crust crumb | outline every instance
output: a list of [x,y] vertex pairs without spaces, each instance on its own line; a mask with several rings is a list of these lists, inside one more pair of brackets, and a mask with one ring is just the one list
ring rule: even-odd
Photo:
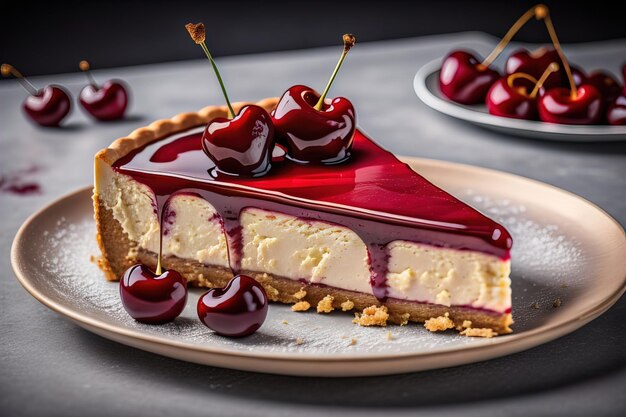
[[386,306],[379,306],[373,305],[368,307],[363,310],[362,314],[355,313],[355,317],[352,322],[361,326],[386,326],[389,317],[388,310]]
[[456,330],[461,331],[464,329],[471,328],[472,324],[473,323],[469,320],[464,320],[462,324],[461,325],[456,327]]
[[393,336],[391,332],[392,331],[387,331],[386,335],[386,339],[387,341],[391,341],[393,340]]
[[562,302],[560,298],[556,298],[553,303],[553,308],[559,308],[561,306]]
[[499,335],[490,328],[467,328],[461,332],[459,334],[464,335],[470,337],[476,337],[491,338],[496,336]]
[[539,303],[537,302],[534,303],[530,306],[534,309],[539,309],[540,307]]
[[305,301],[299,301],[291,306],[292,311],[296,312],[300,312],[307,311],[311,306],[309,302]]
[[301,345],[305,342],[304,341],[302,338],[298,337],[297,339],[296,337],[295,344],[297,345]]
[[97,263],[98,259],[96,256],[92,255],[90,255],[90,262],[93,263]]
[[401,315],[401,320],[400,325],[403,326],[408,324],[410,317],[410,313],[405,313]]
[[285,325],[289,324],[290,323],[286,320],[282,320],[282,322],[281,323]]
[[317,305],[317,312],[320,313],[329,313],[333,311],[334,309],[332,304],[334,299],[334,297],[330,295],[326,295]]
[[272,286],[268,284],[267,284],[263,286],[270,300],[274,301],[278,300],[279,295],[279,291],[275,288]]
[[349,311],[353,309],[354,307],[354,302],[353,302],[350,300],[346,300],[345,302],[341,303],[341,307],[342,311]]
[[356,338],[352,338],[350,342],[349,346],[352,346],[357,344],[357,340]]
[[429,319],[425,321],[424,326],[426,329],[432,332],[443,331],[450,329],[455,328],[454,322],[449,318],[449,314],[447,311],[444,316],[441,316],[434,318]]
[[307,293],[304,289],[304,287],[301,287],[299,291],[293,294],[293,297],[297,299],[297,300],[301,300],[305,297]]

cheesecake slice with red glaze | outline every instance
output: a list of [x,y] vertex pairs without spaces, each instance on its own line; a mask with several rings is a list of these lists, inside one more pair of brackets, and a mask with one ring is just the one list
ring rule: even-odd
[[[489,328],[500,334],[510,332],[511,317],[510,262],[511,237],[505,228],[426,180],[357,129],[355,133],[350,158],[338,165],[300,164],[287,158],[273,158],[271,171],[261,177],[223,175],[202,150],[203,127],[212,120],[227,115],[226,107],[213,107],[151,123],[96,154],[94,200],[99,242],[103,256],[100,264],[109,279],[118,280],[126,268],[137,262],[155,266],[161,226],[163,230],[163,265],[181,273],[192,287],[223,287],[234,274],[249,274],[263,285],[270,300],[298,305],[297,310],[316,307],[319,312],[339,310],[359,312],[373,305],[384,306],[390,323],[420,322],[447,314],[458,327],[469,319],[473,328]],[[278,100],[267,99],[257,104],[271,113]],[[234,105],[237,112],[244,104]]]

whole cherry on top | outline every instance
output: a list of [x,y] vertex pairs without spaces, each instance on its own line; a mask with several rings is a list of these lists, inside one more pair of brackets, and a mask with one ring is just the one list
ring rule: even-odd
[[296,85],[289,88],[282,96],[272,114],[272,119],[276,129],[277,141],[286,148],[288,158],[295,162],[306,164],[312,163],[333,164],[342,162],[349,158],[356,127],[356,113],[352,104],[348,99],[341,97],[330,99],[326,98],[332,84],[342,64],[350,49],[354,46],[356,40],[353,34],[343,34],[343,51],[325,88],[321,95],[312,88],[302,85]]
[[[542,91],[546,81],[553,73],[559,70],[559,65],[555,62],[551,62],[538,80],[528,74],[522,73],[515,73],[504,77],[497,81],[490,89],[487,95],[486,100],[488,111],[492,114],[499,116],[522,119],[533,120],[538,119],[538,111],[537,107],[538,95]],[[529,85],[532,85],[532,90],[529,91]]]
[[56,85],[47,85],[41,89],[35,88],[19,71],[9,64],[2,64],[1,68],[1,72],[4,77],[14,76],[29,94],[23,103],[22,108],[29,118],[41,126],[51,127],[55,127],[59,126],[61,122],[69,113],[71,109],[71,102],[69,94],[63,87]]
[[445,57],[442,63],[439,79],[440,91],[449,99],[462,104],[476,104],[484,102],[488,90],[500,77],[499,73],[490,67],[493,62],[500,54],[518,31],[533,17],[539,20],[544,18],[549,11],[545,5],[540,4],[534,6],[524,13],[513,25],[490,54],[482,61],[473,53],[462,50],[453,51]]
[[98,85],[90,71],[90,66],[88,62],[84,60],[79,63],[80,69],[85,72],[89,80],[89,84],[82,89],[79,95],[79,102],[86,111],[95,118],[102,121],[106,121],[115,120],[123,118],[128,105],[129,98],[127,93],[128,87],[120,80],[107,80],[103,85]]
[[202,23],[195,24],[189,23],[185,27],[196,44],[201,46],[213,68],[226,102],[228,117],[218,117],[209,122],[205,129],[202,139],[202,147],[207,156],[215,163],[217,173],[239,176],[261,176],[268,172],[271,167],[271,157],[274,141],[274,128],[269,113],[259,106],[253,105],[244,105],[236,115],[228,96],[224,84],[216,64],[211,55],[205,43],[206,35],[205,28]]

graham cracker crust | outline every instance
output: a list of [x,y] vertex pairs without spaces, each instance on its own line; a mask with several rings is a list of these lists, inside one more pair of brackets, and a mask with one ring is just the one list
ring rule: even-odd
[[[422,323],[432,318],[447,316],[459,328],[463,328],[464,323],[470,321],[473,328],[491,329],[499,334],[511,333],[512,314],[502,314],[458,306],[447,306],[396,299],[387,299],[383,304],[373,295],[314,284],[309,284],[256,271],[241,271],[256,279],[265,289],[270,300],[276,302],[291,304],[306,302],[314,309],[322,302],[323,312],[338,311],[347,311],[351,314],[362,311],[372,306],[386,306],[388,315],[388,322],[404,326],[408,321]],[[129,238],[113,215],[99,200],[98,194],[94,193],[95,218],[97,229],[97,238],[102,254],[98,264],[108,280],[116,281],[121,277],[126,269],[139,262],[155,269],[157,258],[156,254],[137,247]],[[169,256],[162,259],[165,268],[176,270],[186,278],[190,286],[206,288],[224,287],[232,277],[230,269],[202,264],[195,261]]]

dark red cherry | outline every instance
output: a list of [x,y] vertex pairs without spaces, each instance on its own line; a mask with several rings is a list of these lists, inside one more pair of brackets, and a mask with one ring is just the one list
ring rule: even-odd
[[[535,78],[539,79],[548,66],[553,62],[561,64],[561,60],[556,49],[543,47],[531,52],[523,48],[516,51],[509,56],[505,65],[505,73],[508,75],[515,73],[524,73],[530,75]],[[544,83],[544,87],[548,89],[562,85],[563,76],[562,71],[556,71],[551,74]]]
[[206,326],[223,336],[232,337],[241,337],[249,335],[259,329],[266,319],[268,308],[268,300],[264,289],[257,281],[247,275],[237,275],[223,288],[210,289],[199,298],[197,306],[198,317]]
[[[570,64],[570,68],[575,85],[577,87],[588,83],[588,79],[587,75],[584,70],[577,66],[571,65]],[[564,86],[568,87],[568,84]]]
[[607,111],[606,117],[609,124],[614,125],[626,125],[626,94],[618,96],[616,100],[610,105]]
[[443,61],[440,73],[439,82],[440,91],[449,99],[462,104],[474,104],[483,103],[490,87],[500,78],[500,74],[494,70],[481,64],[480,60],[476,56],[470,52],[461,50],[456,50],[447,55]]
[[590,84],[597,88],[600,93],[607,104],[613,103],[618,96],[622,93],[623,87],[612,75],[602,70],[598,70],[591,73],[588,78],[588,84]]
[[577,88],[576,96],[573,96],[570,89],[561,87],[550,89],[539,99],[538,106],[540,119],[545,122],[568,124],[596,124],[602,119],[603,100],[599,91],[593,86],[589,84],[585,84]]
[[530,120],[535,120],[538,118],[537,101],[537,96],[531,96],[532,88],[528,88],[529,80],[512,76],[508,76],[502,78],[492,85],[486,97],[486,102],[489,113],[494,115],[506,117]]
[[123,118],[129,101],[127,89],[122,81],[118,80],[110,80],[97,87],[91,84],[86,85],[81,91],[79,96],[79,100],[83,108],[96,119],[103,121],[115,120]]
[[274,127],[270,115],[261,107],[254,105],[247,105],[242,108],[237,116],[232,119],[221,117],[215,119],[209,123],[205,129],[202,139],[202,146],[204,151],[215,164],[218,171],[225,174],[243,176],[261,176],[268,172],[271,166],[271,154],[274,142]]
[[120,294],[124,308],[132,318],[144,323],[153,324],[165,323],[175,319],[184,309],[187,298],[187,281],[175,270],[166,270],[159,276],[143,264],[137,264],[128,269],[120,281]]
[[287,156],[292,160],[302,163],[318,163],[331,164],[340,162],[349,158],[356,127],[356,113],[352,104],[348,99],[341,97],[325,100],[321,110],[314,108],[321,95],[313,89],[303,85],[295,85],[288,89],[282,96],[276,108],[272,113],[272,118],[277,134],[277,141],[287,149]]
[[36,94],[28,96],[23,103],[23,109],[28,116],[39,125],[51,127],[59,126],[60,122],[67,116],[71,109],[71,102],[70,97],[66,90],[62,87],[57,85],[47,85],[42,89],[38,90]]

